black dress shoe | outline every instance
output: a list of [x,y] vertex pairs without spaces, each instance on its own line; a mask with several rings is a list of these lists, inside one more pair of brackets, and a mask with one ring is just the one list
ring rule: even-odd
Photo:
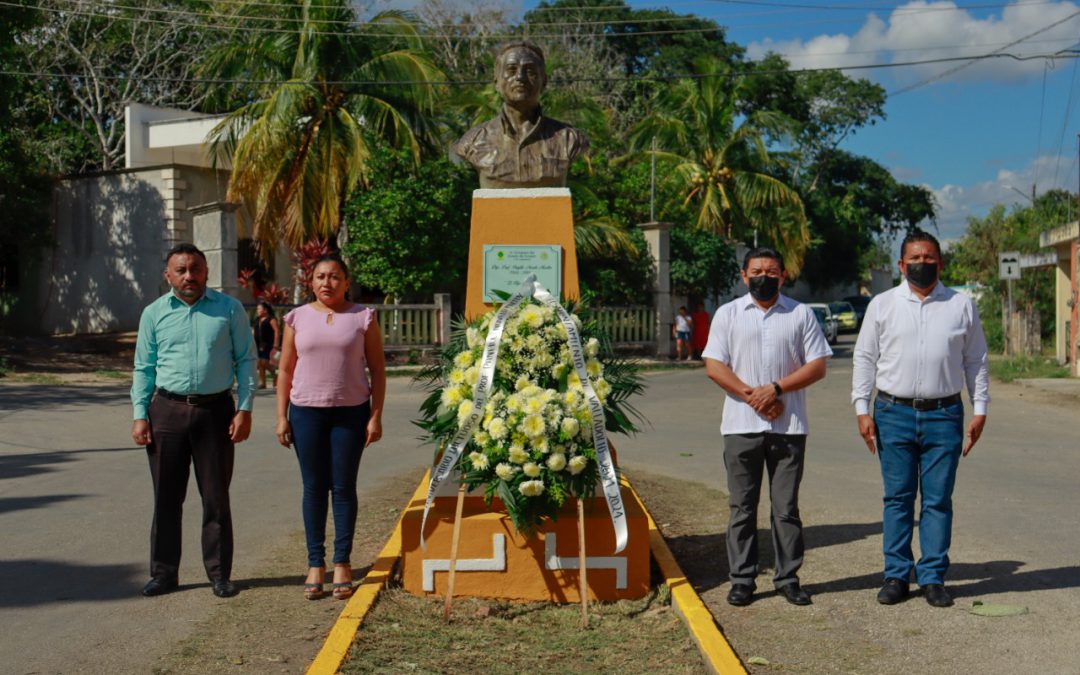
[[909,594],[909,586],[907,582],[894,578],[887,578],[877,596],[877,601],[882,604],[889,605],[896,604],[906,599]]
[[727,601],[730,605],[737,606],[746,606],[751,603],[753,594],[753,587],[747,584],[733,584],[727,596]]
[[177,579],[164,577],[152,577],[142,590],[142,595],[148,597],[152,597],[166,594],[174,590],[178,587]]
[[222,579],[213,582],[213,592],[215,596],[222,598],[234,597],[238,592],[237,588],[229,579]]
[[942,584],[928,584],[922,587],[923,593],[928,604],[934,607],[949,607],[954,604],[953,599]]
[[812,604],[810,595],[802,588],[798,582],[782,585],[775,590],[790,603],[794,605],[804,606]]

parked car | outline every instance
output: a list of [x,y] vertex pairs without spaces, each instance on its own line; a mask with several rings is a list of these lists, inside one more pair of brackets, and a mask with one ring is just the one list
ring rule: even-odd
[[837,320],[830,310],[829,305],[822,303],[809,303],[808,305],[814,313],[817,320],[822,329],[828,343],[831,345],[837,343],[839,329]]
[[857,315],[855,310],[851,303],[844,301],[834,301],[829,304],[830,311],[836,316],[840,332],[854,332],[858,330],[859,326]]
[[856,295],[844,297],[843,300],[850,303],[853,307],[856,313],[857,321],[857,328],[860,330],[866,310],[870,302],[871,296]]

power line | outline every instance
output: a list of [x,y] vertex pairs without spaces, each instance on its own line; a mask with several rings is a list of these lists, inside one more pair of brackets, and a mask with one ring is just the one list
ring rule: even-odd
[[[889,93],[888,96],[892,97],[903,94],[945,78],[974,64],[975,60],[967,63],[962,63],[946,70],[941,73]],[[1080,9],[1059,20],[1051,23],[1035,31],[1009,43],[992,53],[996,53],[1025,41],[1037,35],[1041,34],[1067,22],[1080,15]]]
[[[374,80],[288,80],[232,78],[195,78],[160,76],[150,76],[138,78],[118,75],[97,75],[98,80],[129,80],[136,79],[149,82],[173,82],[196,84],[280,85],[289,83],[301,85],[308,84],[325,85],[378,86],[382,87],[427,85],[432,86],[470,86],[491,84],[489,79],[431,81],[427,80],[378,81]],[[971,56],[946,57],[901,62],[858,64],[839,68],[831,67],[758,70],[746,72],[742,76],[762,76],[789,73],[794,74],[846,70],[888,69],[960,61],[988,60],[998,58],[1006,58],[1019,61],[1043,59],[1080,59],[1080,49],[1074,50],[1064,50],[1050,54],[1022,55],[1000,52]],[[727,73],[711,74],[681,73],[668,75],[600,77],[551,78],[552,84],[638,82],[643,81],[664,82],[669,81],[703,79],[713,77],[730,77]],[[0,70],[2,76],[80,78],[85,76],[75,73],[67,73]]]

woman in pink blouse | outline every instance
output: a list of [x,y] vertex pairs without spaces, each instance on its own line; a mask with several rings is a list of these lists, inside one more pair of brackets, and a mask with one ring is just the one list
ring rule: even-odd
[[303,482],[303,516],[307,541],[309,571],[304,586],[305,597],[315,600],[324,596],[325,572],[325,527],[328,505],[332,501],[335,528],[332,595],[340,600],[352,596],[353,582],[350,561],[357,511],[356,481],[363,448],[379,440],[382,434],[381,416],[386,383],[382,336],[373,311],[346,299],[349,282],[347,267],[338,255],[327,255],[316,261],[311,278],[315,301],[296,308],[286,316],[277,388],[277,438],[284,447],[295,446]]

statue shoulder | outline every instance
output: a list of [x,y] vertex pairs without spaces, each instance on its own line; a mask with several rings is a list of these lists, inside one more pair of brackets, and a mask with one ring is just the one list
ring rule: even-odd
[[462,135],[451,147],[451,156],[455,155],[467,160],[473,155],[479,144],[483,144],[487,138],[490,132],[489,128],[492,122],[488,121],[471,128]]

